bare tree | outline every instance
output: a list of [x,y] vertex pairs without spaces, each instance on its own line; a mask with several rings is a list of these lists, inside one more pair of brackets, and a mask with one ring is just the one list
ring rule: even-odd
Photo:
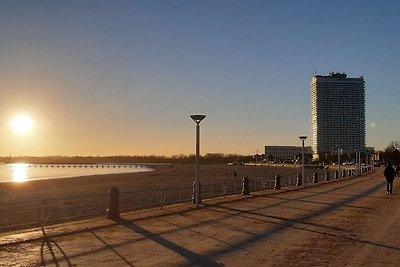
[[393,141],[389,142],[389,143],[386,149],[385,148],[385,152],[389,152],[389,153],[394,151],[396,150],[400,150],[400,142],[398,141]]

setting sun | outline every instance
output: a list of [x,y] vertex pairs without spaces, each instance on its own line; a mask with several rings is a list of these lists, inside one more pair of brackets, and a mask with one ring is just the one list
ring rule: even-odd
[[30,117],[25,115],[21,115],[12,119],[11,124],[11,126],[17,134],[26,134],[30,132],[32,128],[32,121]]

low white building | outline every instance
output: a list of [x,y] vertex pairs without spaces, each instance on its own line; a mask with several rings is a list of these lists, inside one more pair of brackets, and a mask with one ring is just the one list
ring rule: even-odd
[[[300,158],[301,158],[302,152],[302,147],[300,146],[265,146],[265,156],[267,160],[271,159],[274,161],[294,161]],[[306,146],[304,151],[306,159],[311,158],[313,153],[312,151],[312,147],[310,146]]]

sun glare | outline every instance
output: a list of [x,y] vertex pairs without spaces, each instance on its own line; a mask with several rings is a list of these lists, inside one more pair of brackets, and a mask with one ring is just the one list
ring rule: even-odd
[[32,121],[30,117],[25,115],[21,115],[16,117],[11,121],[11,126],[16,133],[19,134],[26,134],[30,132],[32,128]]
[[28,177],[28,164],[18,163],[20,164],[12,164],[13,176],[13,181],[16,182],[22,182],[27,181]]

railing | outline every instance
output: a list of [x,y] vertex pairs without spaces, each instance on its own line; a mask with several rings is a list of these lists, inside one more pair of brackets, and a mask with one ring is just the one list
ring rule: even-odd
[[109,203],[108,198],[108,193],[95,195],[48,199],[20,201],[0,202],[0,213],[2,216],[0,219],[0,232],[31,227],[43,226],[49,223],[56,223],[63,222],[75,219],[84,218],[103,214],[107,208]]
[[[0,202],[0,233],[13,230],[41,226],[79,219],[94,217],[100,215],[105,215],[106,211],[109,206],[110,197],[107,191],[106,193],[86,196],[80,196],[64,198],[59,198],[35,200]],[[176,204],[192,202],[193,196],[193,186],[184,186],[182,187],[177,187],[154,190],[121,192],[119,198],[119,208],[121,212],[125,212],[139,210]],[[242,191],[243,182],[227,182],[220,184],[201,184],[201,196],[202,200],[240,194]],[[259,178],[253,178],[249,177],[249,192],[273,189],[275,185],[275,177]],[[297,177],[280,177],[280,187],[296,186]],[[353,177],[358,174],[353,171],[344,176],[341,173],[336,179],[333,172],[330,173],[330,180],[340,179],[346,177]],[[315,182],[313,177],[305,177],[305,184]],[[369,172],[372,168],[364,168],[362,174]],[[324,182],[325,178],[320,175],[319,182]]]

